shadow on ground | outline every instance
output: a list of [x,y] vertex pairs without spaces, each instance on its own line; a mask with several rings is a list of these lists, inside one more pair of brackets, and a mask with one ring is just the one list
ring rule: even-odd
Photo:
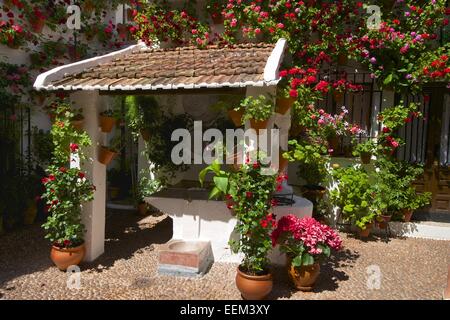
[[[83,269],[92,268],[102,271],[111,267],[118,259],[129,259],[138,251],[155,244],[161,244],[170,240],[172,236],[172,219],[164,216],[147,219],[142,223],[143,217],[139,217],[133,212],[109,212],[106,221],[106,230],[105,253],[93,263],[84,263],[79,266]],[[44,237],[44,232],[38,223],[11,232],[0,237],[0,288],[5,287],[5,283],[20,276],[46,270],[54,265],[50,258],[50,245]]]
[[[334,291],[338,289],[339,284],[350,279],[346,272],[342,271],[343,268],[351,268],[359,257],[359,253],[346,249],[342,249],[342,250],[332,255],[325,263],[321,264],[321,269],[319,278],[314,287],[313,292],[317,293],[325,291]],[[294,288],[289,278],[286,267],[282,266],[278,266],[273,269],[275,281],[274,282],[274,288],[268,299],[289,299],[293,294],[298,292],[298,290]]]

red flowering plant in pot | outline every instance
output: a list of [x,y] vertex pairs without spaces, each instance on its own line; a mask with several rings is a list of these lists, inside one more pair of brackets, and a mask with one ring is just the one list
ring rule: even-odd
[[287,267],[289,276],[294,285],[298,290],[307,291],[311,291],[320,273],[320,263],[331,256],[331,250],[340,250],[342,242],[338,234],[328,226],[320,223],[313,218],[309,217],[300,218],[291,214],[280,219],[275,230],[271,233],[272,243],[273,246],[279,245],[281,251],[287,255],[288,261]]
[[57,111],[56,120],[52,127],[51,134],[54,146],[52,162],[47,171],[47,176],[41,180],[46,190],[41,198],[46,201],[48,214],[47,221],[42,225],[46,232],[46,238],[52,242],[51,259],[59,269],[66,270],[69,266],[79,264],[84,257],[85,252],[84,241],[84,227],[81,221],[81,205],[92,200],[95,188],[88,180],[85,173],[77,167],[71,167],[73,155],[77,154],[81,161],[85,159],[81,148],[91,145],[89,136],[73,127],[72,122],[74,115],[71,111],[71,106],[64,102],[60,102]]
[[28,38],[28,34],[23,27],[17,24],[13,24],[9,21],[0,21],[0,43],[5,45],[13,49],[17,49],[25,43],[27,36]]
[[[220,165],[217,161],[200,173],[200,180],[202,184],[208,172],[214,172],[214,187],[211,192],[210,197],[223,196],[229,208],[233,210],[238,222],[234,230],[240,235],[239,240],[229,241],[234,253],[241,253],[245,256],[237,271],[236,284],[245,299],[257,300],[262,299],[271,292],[273,284],[272,275],[269,269],[269,263],[268,254],[271,249],[270,231],[276,225],[275,216],[270,212],[273,204],[272,197],[273,192],[280,189],[285,177],[276,175],[277,170],[272,170],[259,162],[247,160],[238,170],[229,172],[222,170]],[[273,174],[263,174],[263,170],[269,170]]]

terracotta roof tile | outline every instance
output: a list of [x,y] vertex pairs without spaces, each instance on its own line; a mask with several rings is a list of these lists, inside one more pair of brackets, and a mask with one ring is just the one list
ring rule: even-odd
[[67,75],[61,80],[51,83],[54,87],[61,86],[111,86],[115,89],[128,86],[137,87],[155,88],[171,86],[177,87],[188,86],[200,87],[211,84],[227,84],[231,86],[237,86],[250,81],[263,81],[264,68],[275,46],[271,44],[260,43],[242,44],[231,47],[208,46],[205,50],[192,47],[182,47],[171,49],[154,49],[144,48],[136,52],[114,59],[108,63],[103,63],[75,74]]

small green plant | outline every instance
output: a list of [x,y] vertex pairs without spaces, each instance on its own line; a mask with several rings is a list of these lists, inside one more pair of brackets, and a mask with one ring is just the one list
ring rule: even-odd
[[359,156],[363,154],[369,154],[371,155],[375,153],[376,151],[377,145],[375,141],[373,140],[368,140],[368,141],[361,143],[357,144],[353,151],[353,155],[355,156]]
[[322,184],[328,174],[327,169],[327,165],[329,161],[329,157],[326,156],[326,149],[323,145],[315,144],[309,144],[303,141],[300,143],[295,140],[288,141],[291,150],[283,155],[290,161],[298,161],[299,166],[297,175],[305,180],[308,185],[314,185],[318,186]]
[[161,120],[162,114],[157,102],[155,98],[150,96],[139,95],[141,96],[128,96],[125,98],[126,112],[126,118],[128,126],[132,130],[134,138],[137,139],[141,133],[142,130],[149,130],[153,131],[155,127]]
[[247,97],[242,101],[240,105],[240,109],[244,111],[244,115],[242,119],[242,123],[245,124],[245,122],[249,120],[264,121],[269,119],[273,115],[274,111],[274,106],[272,102],[266,97],[262,95],[256,98],[251,96]]
[[342,215],[343,219],[364,230],[367,224],[372,223],[376,216],[370,205],[371,201],[371,183],[369,179],[369,175],[363,168],[350,167],[346,168],[342,168],[334,169],[332,175],[338,184],[337,188],[330,191],[330,198],[331,202],[342,210]]
[[150,175],[150,171],[145,169],[141,171],[140,176],[138,188],[136,196],[137,196],[137,199],[136,199],[138,203],[144,202],[145,198],[150,196],[159,191],[163,188],[164,185],[162,180],[157,178],[152,178]]

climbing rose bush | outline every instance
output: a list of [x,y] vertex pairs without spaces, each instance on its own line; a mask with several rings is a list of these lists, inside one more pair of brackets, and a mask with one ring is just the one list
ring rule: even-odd
[[342,245],[342,241],[338,234],[331,228],[310,217],[300,218],[291,214],[280,219],[276,229],[271,233],[272,244],[274,247],[279,243],[281,251],[287,254],[292,260],[292,265],[296,267],[311,265],[330,256],[332,250],[340,250]]

